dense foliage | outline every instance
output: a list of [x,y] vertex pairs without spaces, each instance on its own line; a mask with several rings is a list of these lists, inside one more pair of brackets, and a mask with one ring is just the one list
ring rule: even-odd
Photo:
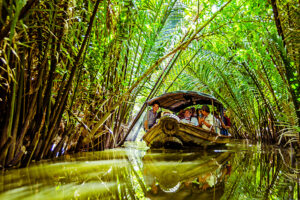
[[235,123],[233,130],[236,137],[260,139],[264,142],[299,145],[299,51],[297,47],[297,30],[299,26],[299,1],[281,2],[273,0],[238,1],[161,0],[139,1],[128,0],[88,1],[77,0],[67,1],[39,1],[35,0],[23,1],[13,1],[5,0],[0,3],[0,58],[0,129],[1,133],[0,158],[1,166],[27,165],[32,159],[36,160],[53,157],[68,151],[91,150],[100,150],[120,146],[126,137],[133,114],[134,105],[154,96],[169,91],[186,89],[211,93],[223,102]]

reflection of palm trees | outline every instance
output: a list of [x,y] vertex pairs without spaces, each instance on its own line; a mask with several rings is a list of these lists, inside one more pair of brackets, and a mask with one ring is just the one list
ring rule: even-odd
[[[142,195],[146,192],[146,188],[141,176],[141,171],[134,165],[135,161],[128,162],[128,153],[122,149],[102,152],[85,152],[72,157],[67,160],[44,163],[26,168],[8,171],[5,175],[1,176],[0,189],[0,199],[42,199],[46,200],[55,198],[56,199],[70,199],[74,198],[85,199],[122,199],[127,196],[130,199],[137,199],[138,192]],[[137,188],[142,188],[139,192]],[[22,186],[19,185],[21,180]]]
[[[299,184],[297,177],[299,173],[299,167],[297,163],[298,159],[277,150],[275,151],[268,150],[264,153],[239,151],[233,154],[227,152],[219,153],[205,151],[197,152],[188,152],[170,151],[162,152],[152,150],[145,155],[139,151],[129,151],[117,150],[101,152],[91,152],[78,154],[77,157],[69,157],[65,160],[37,164],[28,168],[6,171],[0,178],[0,199],[51,199],[55,198],[68,199],[74,198],[77,194],[82,199],[141,199],[146,195],[152,199],[158,198],[162,200],[191,199],[217,199],[221,197],[225,199],[240,199],[241,195],[261,199],[269,199],[271,195],[279,199],[297,199]],[[231,167],[227,162],[229,158],[234,169],[229,177]],[[212,179],[211,175],[217,177]]]
[[232,160],[232,165],[236,166],[234,172],[232,172],[230,181],[226,182],[227,190],[226,195],[223,199],[238,199],[242,196],[244,198],[269,199],[295,199],[299,198],[299,191],[296,190],[299,188],[299,179],[297,180],[299,173],[293,166],[293,160],[298,161],[285,152],[281,151],[281,150],[263,146],[262,151],[258,153],[256,148],[253,152],[242,153],[244,152],[238,152]]

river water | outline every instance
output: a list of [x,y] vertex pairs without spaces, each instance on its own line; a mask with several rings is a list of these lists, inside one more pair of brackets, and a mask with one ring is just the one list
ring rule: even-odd
[[66,155],[51,161],[45,161],[34,163],[27,168],[10,170],[2,172],[0,186],[0,199],[6,200],[33,199],[43,200],[64,199],[143,199],[171,200],[188,199],[263,199],[299,199],[299,161],[292,152],[273,147],[263,147],[259,145],[253,145],[238,143],[232,143],[225,146],[207,150],[196,149],[184,150],[154,150],[146,149],[142,143],[129,144],[124,148],[117,149],[100,152],[83,152],[72,156]]

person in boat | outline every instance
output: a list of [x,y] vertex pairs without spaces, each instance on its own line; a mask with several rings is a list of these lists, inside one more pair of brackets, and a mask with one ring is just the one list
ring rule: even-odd
[[195,107],[191,107],[192,118],[193,117],[197,117],[196,111]]
[[152,109],[147,111],[147,112],[144,124],[144,128],[147,133],[150,129],[154,126],[158,117],[158,112],[157,112],[160,106],[159,102],[155,101],[152,105]]
[[227,114],[226,110],[224,110],[223,117],[223,122],[225,126],[225,127],[222,126],[221,130],[221,134],[224,135],[229,136],[227,135],[231,135],[230,134],[228,130],[231,126],[231,122],[230,119]]
[[[196,114],[197,120],[200,118],[203,118],[202,111],[199,107],[196,111],[197,116]],[[200,126],[199,123],[198,121],[198,126]]]
[[207,105],[203,105],[201,109],[202,116],[200,119],[200,117],[198,118],[199,126],[206,130],[210,130],[209,131],[213,130],[213,116],[210,112],[210,110],[208,106]]
[[221,134],[221,130],[225,130],[224,129],[226,130],[228,128],[223,122],[220,117],[220,115],[219,111],[215,111],[214,114],[214,121],[213,123],[215,131],[217,134]]
[[195,126],[199,126],[198,119],[196,111],[194,107],[192,107],[191,111],[192,109],[191,123]]
[[198,122],[197,118],[192,116],[192,110],[190,109],[186,109],[188,110],[185,110],[184,114],[184,118],[180,120],[182,121],[180,122],[191,124],[197,126],[198,126]]
[[180,120],[184,119],[184,115],[185,111],[183,108],[182,110],[180,110],[177,116],[178,116]]
[[192,124],[191,123],[191,117],[192,115],[191,110],[187,109],[184,111],[183,119],[181,119],[181,122],[186,123]]

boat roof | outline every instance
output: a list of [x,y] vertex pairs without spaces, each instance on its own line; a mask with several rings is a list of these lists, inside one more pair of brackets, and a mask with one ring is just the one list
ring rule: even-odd
[[192,91],[188,91],[180,90],[182,91],[178,91],[167,93],[151,99],[146,103],[150,106],[155,102],[159,102],[161,108],[164,108],[174,112],[178,112],[181,110],[193,105],[212,104],[212,101],[215,107],[222,106],[222,105],[216,98],[211,95],[199,92]]

